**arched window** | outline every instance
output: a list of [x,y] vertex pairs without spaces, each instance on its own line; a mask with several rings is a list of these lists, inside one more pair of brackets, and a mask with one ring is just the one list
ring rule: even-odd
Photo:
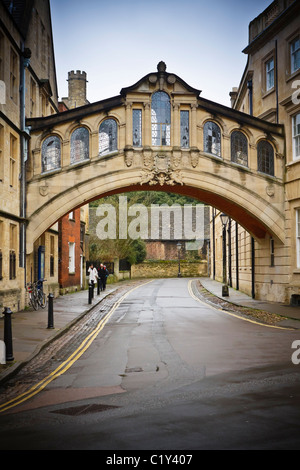
[[265,173],[269,175],[274,176],[274,151],[272,145],[268,142],[263,140],[258,143],[257,148],[258,167],[258,171]]
[[113,119],[105,119],[101,124],[99,130],[99,155],[104,155],[117,150],[117,122]]
[[153,94],[152,98],[151,111],[152,142],[152,146],[170,146],[171,122],[171,108],[169,94],[160,91]]
[[204,124],[204,151],[218,156],[220,157],[221,155],[221,132],[219,127],[216,123],[209,121]]
[[248,164],[248,142],[246,137],[242,132],[238,131],[234,131],[231,135],[231,161],[243,165],[247,166]]
[[60,168],[61,164],[61,143],[60,139],[56,136],[48,136],[44,141],[42,145],[42,172],[53,170]]
[[73,164],[89,159],[89,132],[85,127],[81,127],[74,130],[71,136],[71,148],[70,163]]

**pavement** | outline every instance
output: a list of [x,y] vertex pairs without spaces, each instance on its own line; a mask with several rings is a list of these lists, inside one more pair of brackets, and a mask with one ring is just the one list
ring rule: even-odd
[[[112,292],[116,291],[119,287],[124,286],[124,282],[107,285],[106,291],[102,292],[98,295],[95,287],[94,296],[91,304],[88,303],[88,290],[80,291],[55,298],[53,302],[53,328],[48,328],[48,308],[43,309],[39,308],[36,312],[31,308],[11,314],[13,361],[7,361],[6,365],[0,365],[0,384],[5,381],[21,367],[39,354],[42,348],[53,341],[57,337],[62,334]],[[233,304],[262,310],[277,314],[288,318],[280,323],[284,326],[300,329],[300,307],[294,307],[273,302],[266,302],[253,299],[245,294],[232,288],[229,288],[229,297],[222,297],[222,284],[209,278],[199,278],[203,287],[215,295]],[[4,340],[4,316],[0,314],[0,339]]]
[[258,300],[254,299],[246,294],[233,288],[229,287],[229,297],[222,297],[222,283],[208,278],[200,278],[201,283],[204,288],[216,296],[235,305],[256,309],[279,315],[286,318],[280,322],[281,326],[292,327],[290,328],[300,329],[300,306],[293,306],[281,303]]
[[[21,311],[11,313],[12,343],[12,352],[13,360],[7,361],[5,365],[0,365],[0,384],[5,381],[19,370],[24,365],[38,355],[41,350],[59,336],[69,329],[73,324],[77,322],[108,295],[116,290],[125,283],[108,284],[106,290],[97,295],[97,288],[94,289],[94,297],[89,305],[88,290],[82,290],[74,293],[63,295],[53,299],[53,328],[48,328],[48,306],[44,309],[40,308],[36,311],[31,307]],[[0,339],[4,341],[4,316],[2,311],[0,317]],[[1,351],[0,353],[0,362],[1,360]]]

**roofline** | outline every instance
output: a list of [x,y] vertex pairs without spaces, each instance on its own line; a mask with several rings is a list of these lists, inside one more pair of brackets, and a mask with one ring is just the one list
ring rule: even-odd
[[267,133],[271,133],[276,134],[282,136],[284,135],[284,126],[280,124],[272,123],[270,122],[235,109],[209,100],[208,99],[200,98],[198,102],[199,106],[207,110],[212,114],[220,114],[236,121],[243,125],[243,124],[262,129]]
[[[292,3],[275,18],[273,22],[269,25],[250,42],[242,51],[243,53],[248,54],[257,48],[259,44],[266,42],[270,37],[270,36],[274,35],[274,30],[281,26],[285,25],[288,18],[294,16],[296,12],[300,10],[300,4],[299,0],[294,0],[294,2]],[[254,19],[250,22],[249,26],[260,16],[264,14],[264,13],[271,5],[268,6],[258,17]]]
[[102,100],[97,102],[91,103],[75,108],[70,109],[65,111],[54,114],[48,116],[35,118],[26,118],[26,126],[31,127],[31,130],[39,130],[43,128],[51,128],[59,124],[73,120],[79,120],[84,118],[88,115],[96,114],[101,111],[107,111],[117,106],[120,106],[124,104],[124,99],[119,95],[114,97]]
[[[117,96],[69,110],[55,114],[40,118],[30,118],[26,119],[26,126],[30,126],[32,131],[52,128],[60,124],[73,120],[79,121],[89,115],[95,114],[104,111],[108,111],[114,108],[125,104],[125,100],[124,96],[119,95]],[[206,110],[213,114],[220,114],[237,122],[242,126],[247,125],[261,129],[266,133],[274,134],[282,136],[284,135],[284,126],[279,124],[271,123],[262,119],[258,118],[218,103],[209,100],[204,98],[198,98],[198,107]]]
[[155,75],[157,76],[157,81],[162,76],[164,76],[167,81],[169,77],[175,77],[176,81],[179,81],[189,92],[193,93],[198,97],[199,97],[202,91],[194,88],[189,85],[182,79],[177,75],[173,73],[163,72],[153,72],[146,75],[140,79],[134,84],[128,87],[126,87],[122,88],[120,92],[121,96],[126,96],[126,94],[131,92],[138,88],[141,83],[145,81],[149,80],[149,77]]

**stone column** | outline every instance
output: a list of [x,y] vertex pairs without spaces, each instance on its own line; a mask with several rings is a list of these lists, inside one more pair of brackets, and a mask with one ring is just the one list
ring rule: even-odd
[[144,130],[143,132],[144,142],[142,142],[142,145],[147,147],[151,146],[151,117],[150,106],[150,102],[145,102],[144,105],[144,111],[145,109],[144,116]]
[[190,146],[193,147],[197,147],[197,122],[196,118],[197,106],[196,104],[192,104],[191,107],[191,141]]
[[132,107],[132,103],[130,102],[126,102],[126,131],[125,142],[125,146],[132,146],[132,113],[131,111]]
[[173,105],[173,147],[180,147],[181,142],[180,141],[180,117],[179,104],[175,103]]

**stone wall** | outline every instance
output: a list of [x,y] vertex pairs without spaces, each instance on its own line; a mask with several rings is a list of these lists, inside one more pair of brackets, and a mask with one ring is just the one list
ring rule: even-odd
[[[142,263],[135,265],[131,266],[131,278],[151,278],[178,277],[178,261],[170,261],[145,261]],[[207,276],[207,261],[199,261],[195,262],[189,261],[181,261],[180,265],[180,269],[182,277],[192,277]]]

